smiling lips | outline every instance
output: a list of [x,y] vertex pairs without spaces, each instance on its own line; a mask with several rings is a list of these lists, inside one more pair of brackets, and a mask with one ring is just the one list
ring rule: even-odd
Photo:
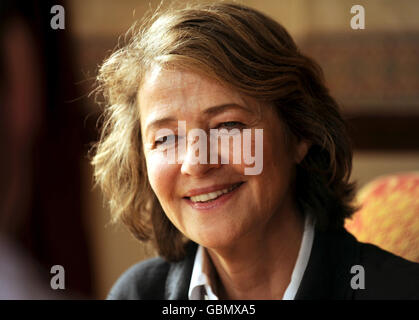
[[[229,193],[240,186],[243,182],[239,182],[226,187],[221,186],[221,190],[220,187],[207,188],[209,192],[203,193],[207,190],[203,189],[199,190],[195,190],[192,192],[190,192],[190,196],[186,198],[192,202],[195,203],[203,203],[212,201],[216,199],[225,194]],[[215,190],[210,190],[212,189],[217,189]]]

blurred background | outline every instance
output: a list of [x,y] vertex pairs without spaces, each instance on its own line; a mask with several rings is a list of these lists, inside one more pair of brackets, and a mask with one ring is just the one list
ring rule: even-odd
[[[109,214],[99,190],[93,190],[92,170],[87,157],[87,151],[98,136],[96,125],[100,110],[88,93],[92,91],[97,68],[118,44],[118,38],[151,7],[155,8],[160,1],[130,0],[14,1],[2,0],[0,6],[0,285],[0,298],[35,298],[55,296],[50,287],[50,270],[53,265],[61,265],[65,268],[66,296],[103,299],[120,274],[133,264],[154,254],[151,248],[139,243],[121,226],[109,226]],[[354,0],[244,0],[240,2],[260,10],[283,24],[294,38],[303,52],[312,57],[323,67],[328,85],[341,106],[344,116],[349,122],[355,149],[353,178],[361,188],[382,175],[419,172],[419,0]],[[350,28],[351,7],[356,4],[365,6],[365,30],[354,30]],[[50,10],[57,3],[65,8],[65,29],[52,30],[50,22],[54,15]],[[409,225],[418,224],[418,197],[413,200],[415,207]]]

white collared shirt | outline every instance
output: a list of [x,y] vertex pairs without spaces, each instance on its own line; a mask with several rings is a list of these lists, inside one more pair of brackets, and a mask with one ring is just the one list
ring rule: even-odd
[[[211,285],[211,281],[214,270],[204,247],[199,246],[196,253],[188,295],[189,300],[219,300]],[[291,280],[283,296],[282,300],[293,300],[296,294],[307,266],[311,252],[314,238],[314,223],[310,215],[306,214],[303,236],[298,255],[297,260],[292,273]]]

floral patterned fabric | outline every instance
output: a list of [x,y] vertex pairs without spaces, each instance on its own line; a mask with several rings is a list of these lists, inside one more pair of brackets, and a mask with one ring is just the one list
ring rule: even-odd
[[350,232],[360,241],[374,244],[384,249],[411,261],[419,262],[419,172],[387,176],[374,180],[362,188],[358,195],[359,204],[362,206],[359,211],[355,213],[352,219],[346,221],[345,227]]

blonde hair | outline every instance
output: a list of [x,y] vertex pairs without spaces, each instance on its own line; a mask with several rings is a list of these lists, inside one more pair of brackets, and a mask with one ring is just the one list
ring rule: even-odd
[[172,261],[182,259],[185,253],[183,236],[166,217],[148,181],[142,145],[137,102],[137,94],[145,74],[153,65],[180,68],[204,74],[230,86],[241,93],[274,105],[290,133],[298,139],[308,140],[312,145],[306,157],[297,168],[296,187],[296,201],[303,212],[312,212],[316,217],[318,227],[334,228],[343,226],[344,218],[350,216],[354,210],[350,203],[353,197],[353,185],[348,182],[351,169],[352,153],[344,122],[339,114],[338,107],[325,86],[321,70],[316,63],[301,53],[288,33],[281,25],[256,10],[241,5],[228,3],[195,4],[179,9],[158,10],[140,25],[131,29],[129,42],[106,59],[98,73],[98,92],[103,94],[106,103],[100,140],[92,150],[93,154],[94,177],[109,201],[113,221],[123,221],[139,240],[153,240],[160,255]]

